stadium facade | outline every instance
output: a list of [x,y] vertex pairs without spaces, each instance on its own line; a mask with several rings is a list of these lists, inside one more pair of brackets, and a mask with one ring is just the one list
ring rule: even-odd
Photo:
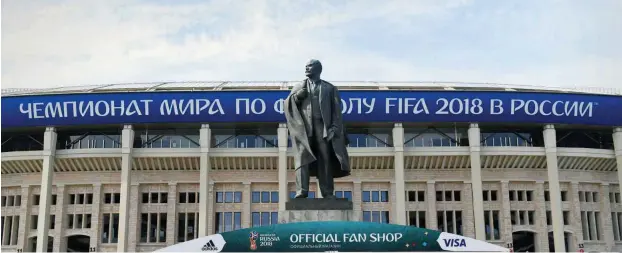
[[[150,251],[205,235],[278,222],[278,213],[294,190],[293,165],[281,102],[293,82],[204,82],[197,83],[124,84],[33,90],[4,90],[2,96],[2,251],[81,251]],[[622,251],[622,207],[620,182],[622,178],[622,92],[614,90],[570,90],[487,84],[335,82],[340,87],[344,117],[348,130],[352,175],[336,181],[336,195],[351,199],[363,220],[418,226],[467,236],[523,251]],[[320,197],[312,186],[312,197]]]

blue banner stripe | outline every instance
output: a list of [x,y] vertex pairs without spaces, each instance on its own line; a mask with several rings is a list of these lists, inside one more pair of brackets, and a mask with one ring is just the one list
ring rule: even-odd
[[[112,93],[48,95],[9,97],[2,98],[2,127],[62,126],[81,125],[157,123],[263,122],[284,122],[282,101],[290,91],[223,91]],[[350,91],[341,91],[343,118],[348,122],[472,122],[572,124],[611,126],[622,126],[622,97],[602,95],[512,92],[460,91]]]

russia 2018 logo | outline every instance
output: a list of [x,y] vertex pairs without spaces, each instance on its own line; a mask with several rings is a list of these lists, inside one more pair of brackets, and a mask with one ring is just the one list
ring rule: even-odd
[[258,233],[255,231],[251,231],[250,234],[249,238],[250,240],[250,248],[251,250],[255,250],[257,249],[257,245],[256,241],[258,237]]

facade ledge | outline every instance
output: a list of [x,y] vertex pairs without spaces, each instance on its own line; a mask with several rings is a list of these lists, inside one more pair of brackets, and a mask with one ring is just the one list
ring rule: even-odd
[[6,152],[2,152],[1,155],[1,160],[4,161],[28,160],[36,160],[43,159],[43,152],[42,150],[40,151],[22,151]]
[[557,148],[557,155],[561,157],[580,157],[601,158],[605,158],[614,159],[615,155],[613,150],[605,149],[580,148]]
[[349,156],[355,156],[353,157],[360,156],[394,156],[394,152],[392,147],[367,147],[363,148],[359,147],[349,147],[347,149]]
[[481,147],[481,155],[517,155],[540,156],[545,156],[545,151],[544,147]]
[[468,156],[470,153],[469,147],[426,147],[414,148],[410,147],[408,148],[404,148],[404,156]]
[[200,157],[200,149],[198,148],[141,148],[137,148],[132,150],[132,156],[135,158],[163,157]]
[[278,157],[278,148],[216,148],[209,150],[210,157]]
[[61,159],[66,158],[82,158],[105,157],[121,157],[121,149],[109,148],[111,149],[76,149],[56,150],[56,157]]

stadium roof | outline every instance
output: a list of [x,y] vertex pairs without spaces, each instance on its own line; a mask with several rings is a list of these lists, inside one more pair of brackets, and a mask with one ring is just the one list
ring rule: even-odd
[[[192,82],[165,82],[109,84],[74,86],[34,89],[24,88],[2,89],[1,96],[19,96],[53,94],[92,93],[125,92],[151,92],[174,91],[208,91],[231,90],[275,90],[288,89],[298,81],[196,81]],[[330,81],[335,85],[345,90],[353,89],[358,90],[457,90],[484,91],[507,91],[573,93],[612,95],[622,95],[622,89],[618,88],[576,87],[549,87],[541,86],[488,83],[446,82],[393,82],[371,81]]]

